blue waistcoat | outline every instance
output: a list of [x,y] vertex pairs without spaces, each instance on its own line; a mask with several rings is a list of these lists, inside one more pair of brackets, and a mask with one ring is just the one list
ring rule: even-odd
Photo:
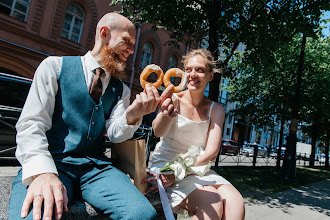
[[86,84],[81,61],[81,57],[76,56],[74,57],[63,57],[63,62],[61,72],[58,81],[58,91],[56,96],[54,112],[52,120],[52,126],[50,130],[46,132],[49,145],[49,149],[55,162],[61,162],[75,164],[84,164],[93,162],[98,164],[109,163],[109,160],[103,155],[104,145],[105,120],[109,118],[112,110],[122,95],[123,87],[123,82],[112,77],[105,92],[101,97],[99,103],[95,103],[90,96]]

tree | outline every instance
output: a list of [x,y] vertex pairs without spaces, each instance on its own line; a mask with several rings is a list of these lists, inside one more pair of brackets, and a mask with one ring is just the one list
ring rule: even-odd
[[[276,120],[281,120],[281,125],[290,120],[292,115],[294,99],[298,99],[294,90],[296,83],[295,79],[297,66],[302,65],[300,55],[300,45],[304,40],[303,35],[297,35],[290,44],[284,44],[271,54],[274,58],[274,62],[263,62],[257,57],[249,56],[249,54],[235,53],[236,61],[232,62],[231,66],[238,76],[230,79],[227,89],[230,94],[229,102],[238,102],[238,109],[233,113],[244,118],[249,118],[251,122],[263,126],[272,126]],[[304,71],[302,71],[302,66],[300,66],[301,80],[301,95],[299,103],[300,108],[296,107],[295,118],[305,126],[304,131],[308,133],[312,139],[312,144],[311,167],[314,163],[315,148],[316,140],[323,136],[325,140],[325,145],[329,147],[327,131],[329,133],[330,111],[330,67],[329,60],[330,42],[329,37],[324,39],[319,36],[315,38],[308,38],[306,45],[304,63]],[[328,154],[328,147],[325,153]],[[290,169],[288,166],[283,169]]]
[[[281,155],[281,149],[284,125],[289,120],[292,113],[292,108],[290,104],[293,100],[294,94],[294,87],[295,83],[293,74],[296,70],[299,56],[299,45],[301,37],[296,35],[290,43],[280,45],[278,48],[271,53],[272,60],[264,60],[259,56],[253,56],[247,53],[235,53],[235,61],[230,63],[233,70],[237,73],[237,77],[233,77],[229,79],[229,83],[227,89],[230,95],[228,101],[231,102],[237,101],[238,107],[233,113],[244,118],[248,118],[250,122],[259,126],[266,126],[273,127],[279,121],[281,122],[280,139],[280,143],[277,155]],[[278,157],[277,166],[279,170],[280,167],[280,157]]]
[[[252,53],[264,59],[273,59],[269,53],[274,50],[283,43],[291,41],[292,37],[302,29],[310,31],[319,25],[322,9],[329,9],[329,2],[325,0],[312,1],[308,0],[259,0],[249,1],[245,0],[238,1],[198,0],[194,1],[188,0],[168,0],[164,1],[156,0],[152,1],[140,0],[113,0],[112,4],[121,4],[123,14],[136,22],[144,22],[154,24],[154,29],[163,28],[171,32],[171,36],[173,40],[185,41],[189,44],[191,38],[198,41],[203,39],[207,39],[208,48],[212,53],[217,61],[219,57],[219,66],[224,74],[230,74],[227,68],[228,64],[239,44],[242,43],[246,46],[246,53]],[[219,93],[219,86],[221,79],[221,74],[216,74],[210,85],[210,89],[209,98],[214,101],[218,101]],[[226,48],[221,51],[221,58],[219,48]]]
[[313,167],[315,160],[315,153],[316,141],[321,139],[322,136],[326,136],[329,128],[330,114],[330,92],[329,88],[330,82],[330,65],[329,61],[330,51],[330,37],[324,39],[324,38],[319,37],[315,39],[308,39],[306,47],[306,59],[305,72],[302,87],[302,110],[304,117],[305,126],[304,130],[312,139],[312,154],[310,158],[310,166]]

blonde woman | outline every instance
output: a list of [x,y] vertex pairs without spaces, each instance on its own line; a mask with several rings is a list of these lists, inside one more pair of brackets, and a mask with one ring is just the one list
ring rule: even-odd
[[[188,53],[184,58],[183,62],[188,79],[187,90],[175,94],[163,101],[158,114],[153,122],[153,127],[155,135],[162,138],[157,145],[151,159],[151,167],[161,168],[178,154],[186,153],[190,146],[200,146],[205,152],[198,156],[195,166],[200,166],[208,164],[216,159],[220,145],[225,114],[224,108],[219,104],[212,101],[204,96],[204,90],[208,83],[219,70],[215,68],[215,62],[210,52],[203,49],[196,49]],[[195,216],[191,219],[222,219],[237,220],[244,219],[244,203],[241,195],[232,184],[210,169],[204,176],[193,175],[189,175],[180,181],[175,181],[174,174],[166,175],[162,174],[161,178],[171,205],[173,212],[180,213],[185,209]],[[147,192],[153,192],[157,191],[157,185],[153,185]],[[156,182],[155,178],[149,178],[146,182]]]

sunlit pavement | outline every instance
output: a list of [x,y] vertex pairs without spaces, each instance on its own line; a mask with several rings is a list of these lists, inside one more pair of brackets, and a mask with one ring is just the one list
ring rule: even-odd
[[259,199],[250,200],[245,202],[246,214],[246,220],[294,220],[321,220],[330,219],[330,179],[320,182],[279,193]]
[[9,200],[11,189],[11,183],[12,179],[16,176],[20,167],[0,167],[0,198],[1,196],[0,203],[0,220],[3,220],[8,219],[8,208]]
[[[277,219],[286,220],[323,220],[330,219],[330,179],[320,182],[279,193],[275,194],[259,199],[247,200],[245,202],[246,213],[245,218],[247,220],[279,220]],[[0,204],[0,219],[3,220],[8,218],[8,210],[9,196],[11,189],[11,181],[17,173],[20,167],[0,167],[0,191],[1,195]]]

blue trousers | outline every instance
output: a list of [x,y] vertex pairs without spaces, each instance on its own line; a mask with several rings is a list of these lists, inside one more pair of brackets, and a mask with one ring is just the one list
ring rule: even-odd
[[[81,198],[92,206],[97,210],[102,212],[110,218],[114,220],[121,219],[130,219],[139,220],[156,219],[157,215],[156,211],[150,203],[137,189],[131,182],[128,176],[116,168],[111,165],[74,165],[70,164],[56,163],[59,174],[59,178],[66,187],[69,200],[69,210],[71,201],[76,198]],[[12,192],[9,207],[9,220],[15,220],[20,219],[21,210],[27,191],[28,187],[22,184],[22,175],[20,170],[18,174],[14,179],[12,185]],[[33,215],[32,207],[31,205],[29,215],[24,219],[33,220]]]

